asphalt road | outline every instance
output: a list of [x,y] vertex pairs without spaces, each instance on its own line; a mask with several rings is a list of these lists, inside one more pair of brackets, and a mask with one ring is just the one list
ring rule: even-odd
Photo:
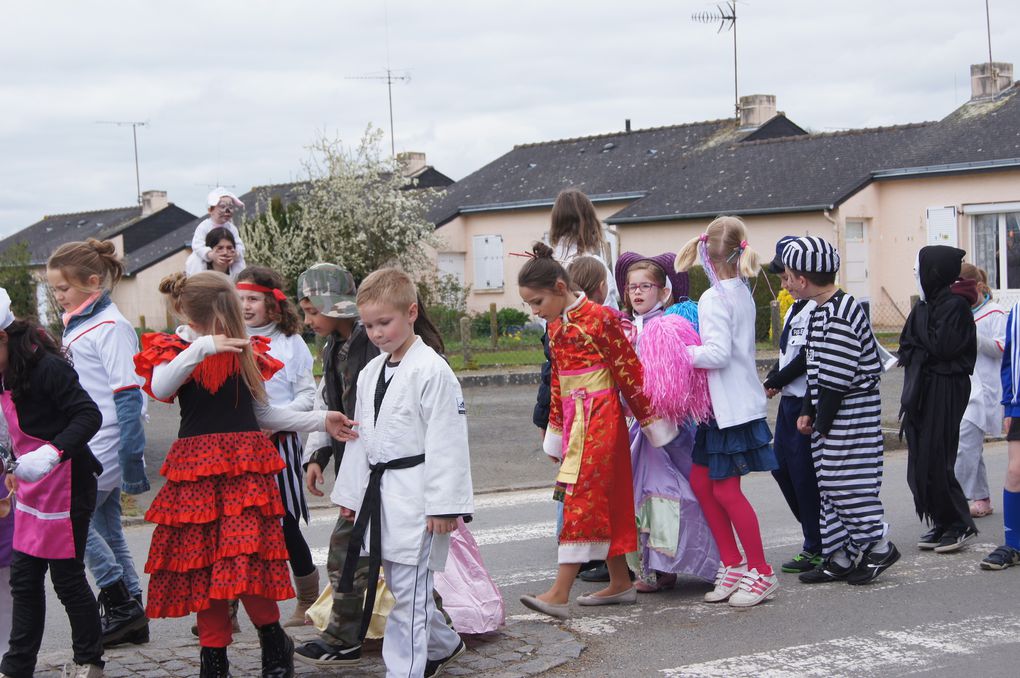
[[[810,587],[798,583],[793,575],[780,575],[781,588],[775,599],[747,611],[701,602],[708,584],[685,580],[672,592],[641,596],[638,605],[613,608],[574,608],[575,617],[564,625],[588,646],[578,661],[556,670],[554,675],[740,677],[956,675],[1015,676],[1020,652],[1020,616],[1016,608],[1020,569],[985,573],[977,567],[981,558],[1003,539],[1000,513],[978,521],[982,533],[971,547],[951,556],[919,552],[913,544],[921,531],[905,481],[905,453],[889,452],[882,496],[894,539],[904,558],[871,586],[857,587],[835,584]],[[555,508],[547,488],[485,493],[493,488],[547,484],[553,470],[540,451],[537,431],[529,424],[533,387],[467,389],[478,510],[471,526],[489,570],[502,589],[510,621],[537,618],[516,601],[522,593],[544,591],[555,571]],[[769,474],[755,474],[744,479],[745,490],[758,511],[768,557],[774,566],[799,550],[800,532]],[[43,653],[66,652],[69,642],[66,617],[51,590]],[[315,510],[306,534],[317,562],[323,565],[334,510]],[[158,461],[158,446],[173,439],[172,409],[157,405],[148,431],[153,462]],[[985,449],[992,487],[1001,487],[1005,466],[1005,443],[993,443]],[[154,645],[189,632],[191,619],[153,621]],[[139,566],[145,559],[152,527],[143,525],[127,529],[131,547]],[[894,406],[898,393],[887,387],[884,410]],[[596,585],[579,583],[574,593],[595,591]],[[244,620],[244,633],[253,634],[250,623]]]

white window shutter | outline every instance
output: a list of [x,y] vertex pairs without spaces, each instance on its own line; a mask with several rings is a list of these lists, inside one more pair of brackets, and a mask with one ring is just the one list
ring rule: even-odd
[[503,241],[501,235],[483,235],[473,236],[474,274],[474,288],[484,290],[500,289],[504,286],[503,273]]
[[955,206],[948,207],[931,207],[926,209],[926,219],[928,236],[927,245],[947,245],[956,247],[958,243],[957,230],[957,211]]

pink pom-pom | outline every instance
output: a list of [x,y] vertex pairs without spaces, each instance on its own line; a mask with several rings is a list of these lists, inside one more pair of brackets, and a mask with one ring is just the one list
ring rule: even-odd
[[701,345],[700,337],[689,321],[677,315],[663,315],[648,323],[640,338],[640,354],[643,367],[643,391],[650,400],[654,412],[680,426],[692,420],[699,423],[709,422],[713,415],[708,388],[707,371],[694,367],[686,346]]

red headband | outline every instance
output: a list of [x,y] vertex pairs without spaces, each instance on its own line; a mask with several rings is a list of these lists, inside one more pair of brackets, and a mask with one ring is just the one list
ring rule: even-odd
[[254,283],[244,282],[239,282],[235,284],[237,289],[241,290],[271,294],[279,302],[285,301],[287,297],[280,289],[266,287]]

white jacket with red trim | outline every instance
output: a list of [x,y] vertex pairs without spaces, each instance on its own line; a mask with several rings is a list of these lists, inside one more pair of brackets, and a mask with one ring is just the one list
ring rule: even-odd
[[963,418],[978,427],[987,435],[1001,435],[1003,415],[1000,373],[1005,343],[1007,315],[1003,308],[990,299],[973,310],[977,331],[977,360],[971,378],[971,390],[969,402]]

